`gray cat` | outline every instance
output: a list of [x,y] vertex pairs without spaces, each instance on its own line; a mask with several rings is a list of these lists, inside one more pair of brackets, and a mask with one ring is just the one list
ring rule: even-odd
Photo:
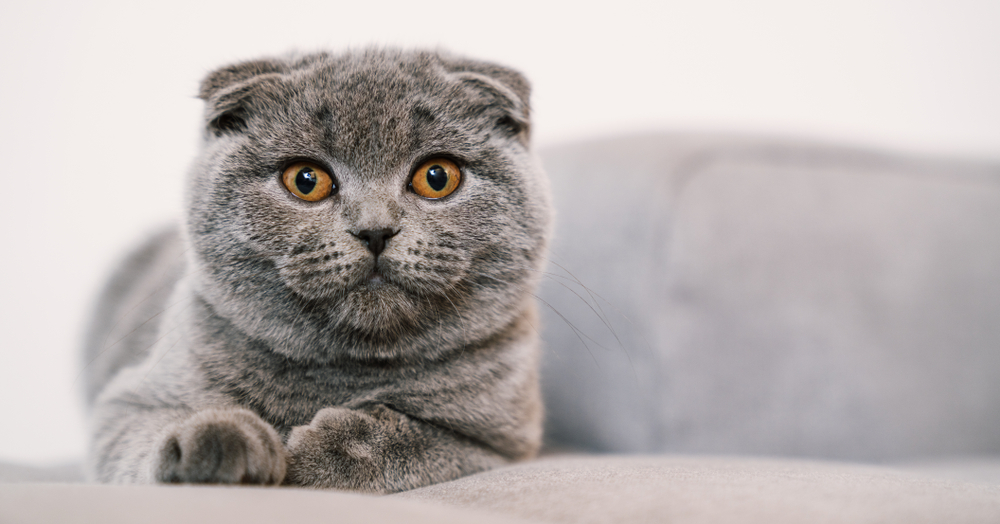
[[322,54],[246,62],[216,70],[203,81],[199,95],[207,104],[204,142],[188,179],[184,226],[158,235],[130,257],[106,288],[88,339],[87,387],[92,419],[91,478],[106,482],[281,483],[386,493],[440,482],[534,455],[540,445],[542,409],[537,381],[538,335],[533,293],[551,223],[547,182],[529,146],[528,83],[520,74],[504,67],[435,53],[369,49],[340,55]]

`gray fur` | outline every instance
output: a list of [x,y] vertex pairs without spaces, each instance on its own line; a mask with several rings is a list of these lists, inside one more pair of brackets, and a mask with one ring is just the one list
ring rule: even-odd
[[[199,96],[207,103],[203,148],[189,175],[184,226],[157,236],[126,263],[102,297],[88,342],[88,397],[93,400],[90,476],[105,482],[283,483],[389,493],[443,481],[535,454],[540,444],[542,411],[537,381],[538,335],[533,293],[549,233],[550,211],[547,183],[529,147],[528,84],[520,74],[499,66],[433,53],[368,49],[341,55],[319,54],[247,62],[220,69],[204,79]],[[440,201],[425,200],[408,189],[409,177],[423,159],[445,155],[460,164],[464,179],[456,192]],[[337,181],[338,193],[315,204],[296,199],[278,181],[284,165],[305,159],[327,167]],[[352,232],[387,228],[398,231],[377,260],[384,282],[369,280],[375,258]]]

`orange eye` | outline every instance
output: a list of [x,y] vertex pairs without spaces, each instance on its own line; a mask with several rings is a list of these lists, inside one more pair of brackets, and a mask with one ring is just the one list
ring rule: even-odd
[[443,158],[434,158],[421,165],[414,173],[410,185],[414,192],[425,198],[432,199],[442,198],[454,192],[461,180],[461,171],[455,163]]
[[322,169],[312,164],[306,163],[296,163],[285,170],[282,176],[282,183],[294,195],[306,201],[315,202],[327,197],[336,190],[332,177]]

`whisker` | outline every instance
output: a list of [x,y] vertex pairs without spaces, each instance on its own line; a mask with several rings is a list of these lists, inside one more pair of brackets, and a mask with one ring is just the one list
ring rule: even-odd
[[[528,319],[525,319],[525,321],[538,336],[540,340],[542,336],[540,331],[536,325]],[[571,371],[571,372],[575,378],[582,380],[582,378],[575,371]],[[561,354],[555,353],[556,357],[560,359],[564,358]],[[572,324],[567,321],[571,328],[572,329],[577,329]],[[464,284],[469,284],[478,285],[474,282],[467,282]],[[593,359],[594,357],[588,346],[588,351],[591,355]],[[587,347],[585,342],[583,346]],[[596,364],[596,358],[595,361]]]
[[[603,311],[597,298],[603,300],[620,314],[615,306],[595,292],[571,272],[563,266],[545,257],[540,257],[566,272],[570,276],[560,275],[561,274],[536,269],[529,266],[514,266],[520,269],[536,272],[543,276],[549,277],[552,281],[569,288],[555,279],[559,279],[568,281],[578,285],[585,290],[593,301],[594,305],[600,312],[594,311],[595,314],[604,321],[605,325],[612,329],[608,324],[610,320],[606,313]],[[574,292],[582,301],[589,304],[589,302],[581,296]]]
[[[642,330],[638,329],[634,322],[616,306],[608,300],[587,286],[577,277],[564,266],[547,257],[542,256],[543,259],[561,269],[571,276],[576,283],[585,289],[594,300],[596,306],[603,312],[603,308],[601,308],[598,299],[602,300],[632,327],[631,331],[638,334],[646,346],[647,354],[653,354],[652,347]],[[635,369],[630,356],[626,350],[625,353],[633,369],[633,373],[635,373]],[[639,381],[637,375],[635,380]]]
[[599,317],[603,316],[604,320],[609,321],[608,317],[601,307],[599,301],[593,297],[597,294],[590,288],[583,284],[581,280],[564,266],[546,257],[542,256],[542,258],[552,265],[554,265],[570,275],[573,281],[587,291],[588,296],[594,301],[594,305],[601,311]]
[[[537,272],[565,288],[579,298],[598,317],[613,336],[618,347],[625,355],[637,385],[639,381],[638,373],[630,353],[621,339],[616,329],[611,325],[610,320],[599,303],[598,298],[602,300],[632,327],[632,331],[638,331],[634,323],[613,304],[581,282],[576,276],[565,267],[546,258],[546,260],[569,274],[571,278],[525,266],[514,266],[520,269]],[[582,338],[586,338],[605,351],[611,350],[578,328],[550,304],[536,294],[528,292],[533,296],[547,307],[568,325],[575,335],[588,350],[596,364],[596,359],[590,347]],[[587,300],[568,286],[556,279],[567,280],[585,289],[593,301],[593,305]],[[638,332],[646,346],[647,350],[651,353],[651,346],[643,333]],[[503,282],[503,280],[486,274],[476,273],[482,276]],[[513,283],[504,282],[523,291],[527,291]]]
[[484,273],[469,271],[483,277],[489,278],[516,288],[521,291],[530,295],[547,307],[562,319],[571,329],[580,341],[587,349],[594,361],[595,365],[599,365],[591,349],[583,339],[581,335],[603,348],[600,344],[578,328],[550,304],[535,294],[522,288],[522,287]]
[[[604,301],[619,316],[627,322],[634,332],[638,333],[645,345],[648,352],[652,354],[652,347],[645,335],[637,327],[635,323],[616,306],[611,302],[587,286],[577,277],[565,267],[545,257],[541,257],[548,262],[558,267],[570,275],[570,277],[549,272],[539,270],[526,266],[521,266],[518,268],[530,271],[535,271],[566,288],[589,306],[589,302],[577,293],[564,284],[555,280],[557,278],[569,281],[578,285],[584,289],[594,302],[594,306],[604,315],[603,320],[605,325],[614,335],[621,347],[622,343],[613,327],[609,325],[610,319],[600,305],[600,301]],[[601,315],[594,311],[595,315],[601,318]],[[631,360],[630,355],[626,356]]]
[[[579,298],[599,319],[608,329],[613,335],[619,346],[623,345],[616,331],[610,323],[603,311],[592,295],[590,296],[591,300],[594,300],[594,305],[591,305],[591,303],[574,290],[564,283],[554,279],[560,275],[550,276],[550,280],[561,286]],[[542,275],[546,277],[550,275]]]
[[[562,316],[556,309],[541,298],[541,297],[511,282],[508,282],[492,276],[480,273],[476,273],[478,274],[497,281],[502,282],[515,287],[519,290],[530,294],[538,300],[542,302],[558,315]],[[556,282],[566,288],[580,299],[583,303],[587,305],[596,316],[601,317],[589,302],[577,293],[563,284]],[[611,349],[603,345],[593,338],[581,330],[580,333],[586,338],[595,344],[600,348],[606,351],[611,351]],[[614,328],[602,319],[602,323],[614,334]],[[621,348],[624,349],[623,345],[616,335],[616,340]],[[532,269],[530,268],[521,268],[524,269]]]

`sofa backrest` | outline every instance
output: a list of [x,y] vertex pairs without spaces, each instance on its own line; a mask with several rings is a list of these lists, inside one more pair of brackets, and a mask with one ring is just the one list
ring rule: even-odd
[[550,443],[599,451],[745,453],[869,460],[1000,452],[1000,165],[922,159],[843,148],[736,138],[681,135],[645,135],[549,148],[541,157],[552,179],[558,228],[541,292],[545,347],[543,372]]

